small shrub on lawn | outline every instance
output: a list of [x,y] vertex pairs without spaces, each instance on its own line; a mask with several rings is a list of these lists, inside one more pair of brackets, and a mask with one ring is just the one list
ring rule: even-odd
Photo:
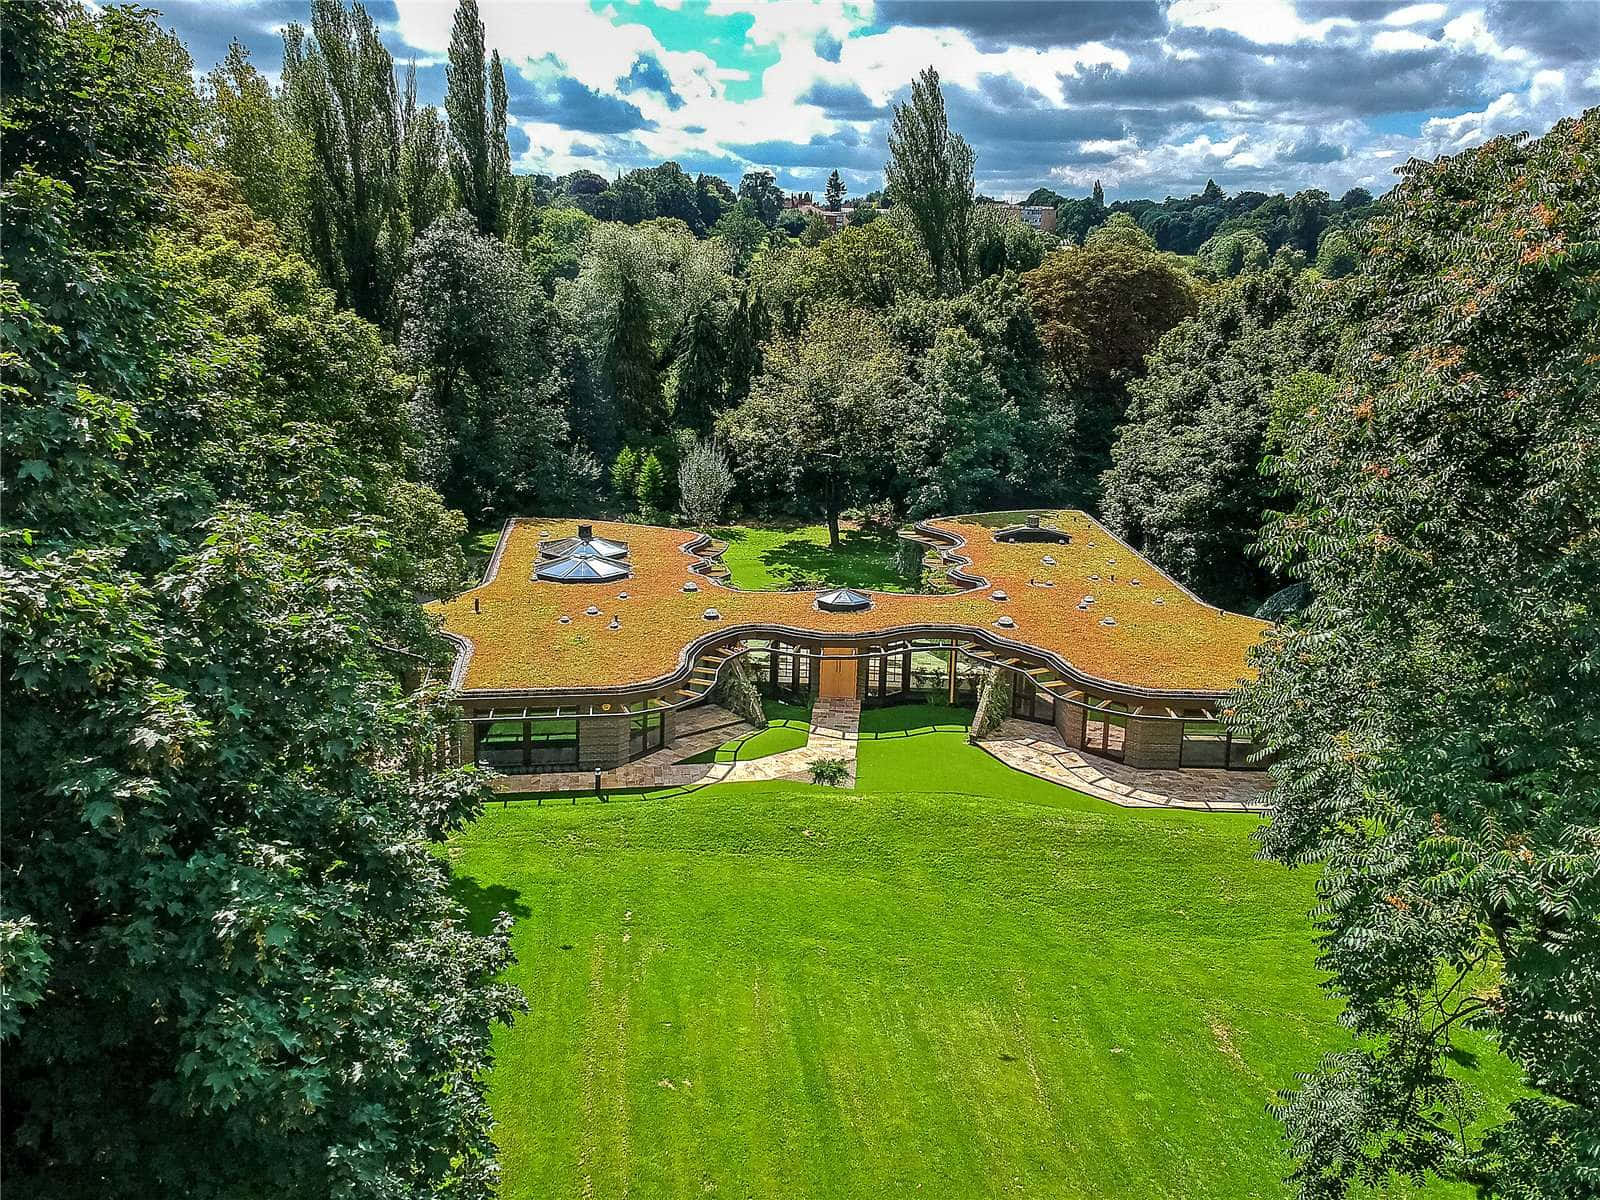
[[810,769],[812,782],[818,785],[835,787],[842,786],[848,778],[849,773],[845,762],[840,758],[824,758],[812,762]]

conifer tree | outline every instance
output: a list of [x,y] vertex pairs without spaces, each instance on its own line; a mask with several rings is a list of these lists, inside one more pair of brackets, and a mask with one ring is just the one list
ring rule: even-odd
[[656,434],[664,430],[662,390],[653,347],[653,323],[647,299],[636,281],[628,276],[620,280],[616,319],[607,354],[607,362],[623,439]]
[[721,408],[724,383],[721,368],[724,356],[716,319],[709,304],[701,307],[689,324],[687,344],[679,364],[674,399],[674,424],[703,435],[709,432],[716,414]]
[[837,169],[833,169],[827,182],[825,191],[827,206],[831,211],[837,211],[841,209],[847,189]]

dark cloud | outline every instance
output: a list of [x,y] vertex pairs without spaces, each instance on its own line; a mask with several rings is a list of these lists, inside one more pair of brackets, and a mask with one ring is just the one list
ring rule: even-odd
[[923,0],[878,0],[874,13],[878,24],[962,29],[981,47],[1015,44],[1034,46],[1074,46],[1093,41],[1121,41],[1159,37],[1167,30],[1166,0],[1078,0],[1072,3],[1043,3],[1027,0],[950,0],[934,3]]
[[1249,102],[1290,115],[1372,116],[1392,112],[1437,111],[1442,107],[1479,107],[1500,90],[1495,61],[1475,51],[1441,47],[1378,53],[1357,42],[1292,44],[1265,49],[1225,31],[1176,30],[1169,44],[1194,53],[1194,57],[1177,58],[1154,48],[1135,53],[1126,72],[1107,66],[1088,67],[1061,78],[1068,103],[1122,104],[1132,102],[1159,104],[1180,100]]
[[158,23],[179,33],[197,69],[203,72],[225,59],[231,41],[237,40],[249,50],[253,64],[264,73],[281,69],[282,39],[277,27],[290,22],[309,23],[308,5],[298,0],[274,0],[243,10],[216,4],[211,0],[167,0],[160,4]]
[[1307,23],[1313,23],[1330,18],[1345,18],[1363,22],[1377,21],[1386,15],[1406,6],[1412,0],[1296,0],[1295,8],[1298,16]]
[[874,104],[854,81],[833,82],[818,78],[797,98],[797,103],[816,106],[825,110],[830,116],[843,120],[871,120],[888,112],[887,107]]
[[506,132],[506,139],[511,154],[514,158],[519,157],[530,149],[531,143],[529,136],[520,126],[509,123]]
[[1295,144],[1284,157],[1285,161],[1297,163],[1323,164],[1342,161],[1348,157],[1348,151],[1343,146],[1326,142],[1316,138],[1307,138]]
[[552,123],[562,128],[589,133],[612,134],[654,128],[654,123],[646,119],[636,105],[622,98],[601,94],[571,76],[562,75],[552,80],[532,81],[515,69],[507,73],[509,112],[520,119]]
[[1129,130],[1123,115],[1115,110],[1071,106],[1059,109],[1034,90],[1008,76],[980,76],[978,90],[947,84],[944,88],[946,106],[952,128],[961,133],[983,159],[1006,146],[1051,147],[1053,151],[1065,142],[1119,138]]
[[641,55],[636,58],[628,75],[618,85],[623,92],[648,91],[659,95],[670,109],[675,111],[683,106],[684,101],[675,89],[664,67],[654,55]]
[[1576,63],[1593,60],[1600,55],[1600,4],[1592,0],[1568,0],[1564,2],[1539,2],[1523,0],[1513,3],[1497,0],[1485,11],[1485,24],[1501,44],[1527,49],[1543,59],[1563,63]]
[[882,141],[865,144],[857,137],[855,145],[846,145],[837,137],[816,135],[807,143],[796,143],[776,140],[730,145],[728,151],[741,158],[767,167],[786,168],[807,167],[816,169],[853,168],[859,171],[881,169],[885,154]]
[[842,41],[825,30],[817,34],[813,43],[813,48],[818,57],[826,61],[837,63],[840,59],[842,51]]

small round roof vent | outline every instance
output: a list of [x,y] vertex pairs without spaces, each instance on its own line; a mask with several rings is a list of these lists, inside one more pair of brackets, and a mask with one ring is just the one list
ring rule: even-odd
[[714,608],[708,608],[703,614],[705,619],[709,621],[720,620],[720,614],[718,610]]
[[585,614],[591,616],[599,616],[601,611],[598,606],[592,605],[585,609]]
[[697,584],[692,581],[688,581],[683,584],[682,591],[686,593],[691,593],[698,592],[699,589]]
[[1101,619],[1100,624],[1103,626],[1115,626],[1117,622],[1114,617],[1108,616]]
[[1041,565],[1052,566],[1056,565],[1056,559],[1052,556],[1046,555],[1041,558]]
[[1015,627],[1015,622],[1013,618],[1007,614],[997,619],[995,623],[997,627],[1005,629],[1011,629]]
[[991,599],[995,601],[1007,601],[1009,598],[1006,592],[1002,590],[996,590],[991,595]]
[[816,606],[819,610],[827,612],[851,612],[864,611],[871,608],[872,600],[869,595],[851,588],[843,587],[820,593],[816,599]]

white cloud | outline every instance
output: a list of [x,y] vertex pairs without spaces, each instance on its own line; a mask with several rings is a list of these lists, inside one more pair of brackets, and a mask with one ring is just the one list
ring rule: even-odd
[[1437,21],[1443,17],[1447,11],[1447,5],[1440,3],[1418,3],[1393,11],[1382,18],[1382,23],[1391,26],[1404,26]]
[[1435,41],[1411,30],[1384,30],[1377,33],[1372,40],[1372,47],[1375,51],[1388,52],[1429,49],[1438,45]]
[[1356,24],[1352,19],[1333,17],[1314,22],[1302,21],[1296,7],[1287,0],[1256,0],[1250,3],[1239,3],[1234,0],[1176,0],[1167,14],[1172,24],[1232,32],[1259,45],[1285,44],[1303,41],[1320,41],[1334,28],[1354,28]]

